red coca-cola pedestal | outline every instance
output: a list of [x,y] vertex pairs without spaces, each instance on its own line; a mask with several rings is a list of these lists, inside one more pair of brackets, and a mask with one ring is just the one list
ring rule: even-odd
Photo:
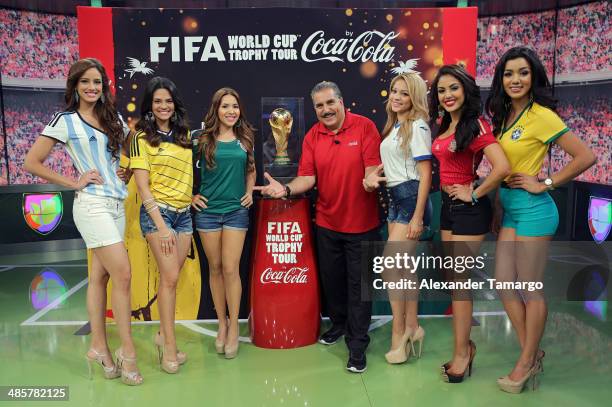
[[309,198],[301,198],[285,200],[267,199],[258,199],[255,214],[255,227],[250,284],[250,313],[249,320],[252,343],[261,348],[283,349],[301,347],[317,342],[320,324],[320,299],[318,277],[314,252],[314,243],[310,218]]

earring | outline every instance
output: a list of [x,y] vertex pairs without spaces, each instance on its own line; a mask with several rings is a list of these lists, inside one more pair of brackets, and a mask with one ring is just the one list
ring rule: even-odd
[[105,102],[105,97],[104,93],[102,93],[99,100],[100,100],[100,101],[103,105]]
[[152,111],[150,111],[145,114],[145,121],[149,122],[153,122],[154,119]]
[[173,123],[177,121],[178,120],[178,116],[176,111],[175,111],[172,116],[170,120]]
[[440,104],[438,107],[438,116],[443,116],[444,114],[444,109]]
[[235,123],[234,127],[238,128],[241,127],[242,123],[242,120],[240,119]]
[[79,103],[79,97],[78,92],[76,89],[74,92],[74,97],[77,103]]

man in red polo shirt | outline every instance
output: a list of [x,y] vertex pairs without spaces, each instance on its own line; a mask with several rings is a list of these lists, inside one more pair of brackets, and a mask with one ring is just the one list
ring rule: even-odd
[[365,117],[346,111],[340,91],[336,83],[325,81],[316,85],[310,93],[319,122],[313,126],[305,136],[297,177],[286,185],[280,184],[268,174],[264,174],[270,183],[263,187],[257,187],[263,194],[278,198],[301,194],[317,186],[318,192],[316,208],[317,243],[322,289],[333,327],[320,336],[319,342],[328,345],[335,343],[344,335],[349,351],[347,370],[360,373],[366,370],[365,352],[369,342],[368,330],[371,317],[371,302],[361,300],[361,242],[379,240],[378,228],[379,222],[376,194],[364,190],[362,180],[381,163],[379,152],[381,138],[373,122]]

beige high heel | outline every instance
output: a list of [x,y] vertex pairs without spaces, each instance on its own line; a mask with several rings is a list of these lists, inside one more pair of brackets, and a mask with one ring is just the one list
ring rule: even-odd
[[[220,331],[218,329],[217,338],[215,338],[215,349],[217,354],[224,354],[225,352],[225,341],[221,341],[218,339],[218,335]],[[227,338],[227,331],[229,328],[229,323],[226,323],[226,340]]]
[[[154,342],[158,352],[158,358],[161,353],[164,353],[160,350],[163,348],[164,344],[163,336],[158,331],[154,337]],[[187,354],[181,351],[177,348],[177,361],[179,365],[183,365],[187,360]]]
[[386,361],[390,364],[400,364],[405,362],[408,360],[410,349],[409,351],[408,342],[410,341],[411,333],[409,330],[406,330],[400,341],[400,345],[396,348],[389,351],[385,354]]
[[177,361],[171,361],[164,359],[165,347],[164,342],[160,345],[156,344],[158,354],[158,358],[160,369],[170,374],[174,374],[178,373],[180,365],[178,358],[178,351],[177,354]]
[[[239,345],[239,331],[235,341],[236,342],[231,344],[227,343],[224,346],[224,355],[226,359],[232,359],[236,357],[238,353]],[[228,324],[228,332],[229,330],[229,322]]]
[[[410,337],[410,342],[412,353],[413,354],[419,358],[421,357],[423,344],[425,335],[425,330],[419,325],[417,329],[415,331]],[[420,343],[419,344],[419,350],[418,355],[415,351],[414,343],[416,342]]]
[[530,379],[532,380],[532,390],[535,390],[537,387],[537,375],[540,371],[541,367],[537,361],[529,370],[525,376],[517,381],[514,381],[509,378],[509,376],[504,376],[496,380],[500,389],[505,392],[516,394],[521,393],[523,389]]
[[116,350],[115,354],[119,367],[121,371],[121,381],[125,384],[132,386],[141,385],[143,382],[143,378],[138,370],[134,371],[127,371],[123,366],[124,362],[131,363],[135,363],[137,358],[127,358],[123,356],[121,347]]
[[88,366],[89,379],[92,380],[93,378],[93,368],[92,364],[95,363],[99,364],[103,369],[105,379],[113,379],[117,378],[121,375],[121,371],[116,363],[111,367],[105,366],[103,361],[104,357],[104,354],[100,353],[91,347],[86,354],[86,358]]
[[226,359],[232,359],[236,357],[238,353],[239,345],[239,336],[234,344],[225,344],[224,347],[224,355]]

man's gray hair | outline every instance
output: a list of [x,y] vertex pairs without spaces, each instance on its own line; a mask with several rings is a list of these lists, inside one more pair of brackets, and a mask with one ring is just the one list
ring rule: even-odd
[[315,100],[314,99],[314,95],[318,92],[327,89],[332,89],[338,99],[342,99],[342,95],[340,90],[337,84],[333,82],[329,81],[323,81],[316,84],[311,91],[310,96],[311,94],[311,99]]

